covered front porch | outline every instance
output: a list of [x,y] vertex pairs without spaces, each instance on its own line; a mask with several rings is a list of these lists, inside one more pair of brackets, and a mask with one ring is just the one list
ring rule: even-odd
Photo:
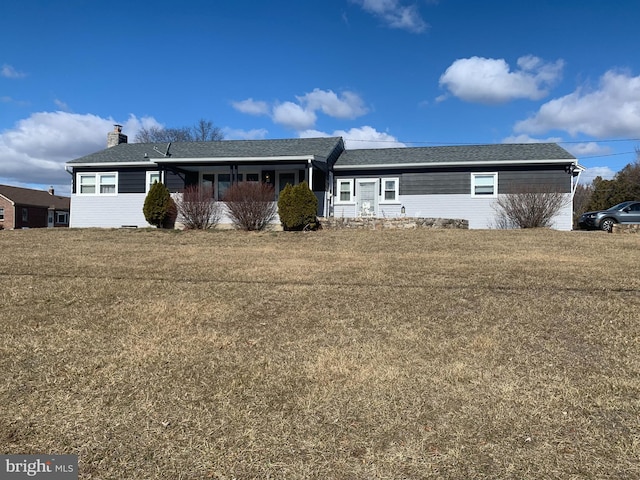
[[318,200],[318,216],[324,216],[328,209],[327,180],[326,165],[306,158],[302,160],[281,160],[276,163],[260,162],[213,162],[187,163],[155,160],[161,168],[161,179],[173,193],[179,193],[189,186],[198,185],[210,189],[214,200],[223,202],[226,192],[233,184],[243,182],[261,182],[272,187],[274,192],[274,201],[278,200],[280,192],[289,184],[293,186],[306,181]]

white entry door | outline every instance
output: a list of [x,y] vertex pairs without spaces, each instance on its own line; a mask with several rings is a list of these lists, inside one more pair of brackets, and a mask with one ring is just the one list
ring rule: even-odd
[[376,216],[377,212],[378,186],[377,180],[364,179],[356,181],[356,211],[358,216]]
[[51,210],[49,210],[48,213],[48,220],[47,224],[48,228],[53,228],[54,226],[54,212]]

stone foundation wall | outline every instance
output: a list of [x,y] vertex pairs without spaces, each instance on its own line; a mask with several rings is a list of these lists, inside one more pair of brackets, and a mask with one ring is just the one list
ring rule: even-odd
[[370,229],[374,230],[389,229],[411,229],[420,228],[443,229],[469,229],[469,224],[468,220],[458,219],[427,218],[411,218],[407,217],[397,218],[383,218],[361,217],[355,218],[331,217],[329,218],[321,218],[320,223],[323,229]]
[[614,224],[613,226],[612,233],[625,234],[636,234],[640,233],[640,224]]

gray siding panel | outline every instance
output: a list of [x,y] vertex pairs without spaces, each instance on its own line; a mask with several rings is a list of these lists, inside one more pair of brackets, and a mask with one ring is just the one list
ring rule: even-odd
[[462,172],[463,171],[450,172],[426,172],[406,173],[400,176],[400,195],[439,194],[466,194],[470,193],[470,174],[468,171]]
[[453,195],[470,194],[471,190],[471,173],[486,172],[498,172],[498,193],[517,193],[532,187],[542,187],[546,190],[553,190],[568,194],[571,190],[571,176],[564,171],[564,166],[553,167],[545,166],[515,166],[503,167],[441,169],[422,169],[405,172],[393,170],[374,169],[365,171],[340,172],[335,175],[335,179],[376,177],[400,177],[400,195],[417,195],[430,194],[434,195],[447,194]]
[[[180,174],[166,170],[165,175],[165,183],[170,192],[180,192],[184,189],[185,185],[185,181],[186,175],[184,174]],[[192,183],[197,183],[197,180]]]
[[548,167],[534,170],[511,169],[505,170],[500,170],[498,174],[498,191],[505,194],[512,193],[520,193],[532,188],[542,188],[546,191],[555,191],[568,194],[571,190],[571,176],[565,172],[563,167],[556,169],[549,169]]
[[118,193],[146,193],[146,170],[140,169],[124,169],[119,171],[118,176]]

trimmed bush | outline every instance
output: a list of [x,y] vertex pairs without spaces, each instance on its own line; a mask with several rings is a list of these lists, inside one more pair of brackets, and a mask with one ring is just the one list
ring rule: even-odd
[[175,214],[176,210],[174,202],[167,187],[163,184],[156,181],[150,189],[145,199],[143,207],[143,211],[146,221],[150,224],[160,228],[171,228],[172,223],[175,219]]
[[315,195],[308,186],[307,182],[303,182],[295,186],[287,184],[280,194],[278,202],[278,214],[284,229],[291,230],[316,229],[318,225],[316,216],[317,210],[317,199]]
[[225,193],[223,201],[225,202],[228,214],[234,225],[238,228],[248,231],[258,231],[262,230],[272,221],[276,214],[276,205],[274,199],[274,190],[272,186],[266,183],[254,182],[240,182],[229,187]]
[[199,229],[203,230],[215,227],[220,221],[222,214],[221,204],[213,199],[213,187],[207,186],[192,185],[185,188],[181,196],[176,199],[177,210],[180,220],[186,229]]

